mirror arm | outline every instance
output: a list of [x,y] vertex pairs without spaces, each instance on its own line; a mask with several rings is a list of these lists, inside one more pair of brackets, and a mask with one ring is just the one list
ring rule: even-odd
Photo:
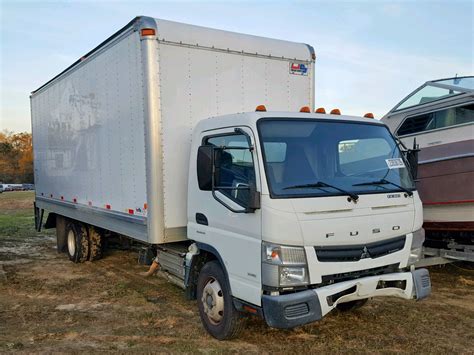
[[253,212],[253,211],[247,208],[241,209],[242,210],[237,210],[233,208],[223,201],[216,195],[216,191],[213,186],[212,193],[212,194],[215,200],[217,201],[232,212],[235,213],[246,213]]
[[216,193],[215,178],[215,160],[214,147],[211,161],[212,163],[212,168],[211,185],[211,189],[213,198],[221,204],[232,212],[235,213],[246,213],[253,212],[247,208],[245,208],[241,210],[237,210],[233,208],[227,204],[219,198],[218,197]]

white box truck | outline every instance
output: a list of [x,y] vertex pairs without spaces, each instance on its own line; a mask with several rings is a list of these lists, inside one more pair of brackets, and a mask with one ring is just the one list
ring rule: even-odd
[[314,50],[308,45],[205,28],[139,16],[107,40],[31,94],[36,194],[35,204],[36,228],[41,229],[44,210],[50,211],[44,227],[57,229],[58,251],[65,251],[74,263],[100,258],[102,240],[115,232],[156,248],[158,263],[171,280],[186,290],[186,297],[197,299],[201,320],[208,333],[221,340],[235,336],[240,328],[242,312],[260,316],[272,327],[290,328],[318,320],[335,308],[346,310],[363,305],[369,297],[390,296],[420,300],[431,293],[429,273],[424,269],[414,270],[423,240],[421,203],[414,186],[406,156],[385,125],[373,119],[312,112],[314,105]]

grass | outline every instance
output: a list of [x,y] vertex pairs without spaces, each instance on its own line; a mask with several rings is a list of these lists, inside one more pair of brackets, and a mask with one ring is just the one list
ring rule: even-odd
[[[33,237],[37,235],[34,226],[34,213],[32,201],[34,197],[34,191],[17,191],[15,192],[5,192],[0,195],[0,239],[10,238],[18,238]],[[52,234],[52,231],[43,231],[43,234]],[[45,221],[47,216],[45,213],[44,219]]]
[[474,274],[448,266],[431,268],[433,294],[427,299],[420,302],[400,300],[395,298],[381,298],[372,300],[360,310],[348,313],[332,312],[321,321],[291,330],[277,330],[269,328],[262,320],[255,318],[247,319],[245,328],[240,338],[220,343],[207,335],[200,324],[196,301],[186,301],[181,290],[161,278],[145,279],[138,275],[145,269],[136,263],[137,255],[130,251],[108,251],[105,258],[93,263],[75,264],[70,262],[65,254],[57,254],[52,230],[44,230],[40,233],[35,232],[32,202],[34,196],[33,192],[10,192],[0,194],[0,270],[3,264],[7,282],[0,281],[0,353],[14,351],[51,353],[110,352],[223,353],[472,353],[472,335],[474,331],[474,300],[473,296]]

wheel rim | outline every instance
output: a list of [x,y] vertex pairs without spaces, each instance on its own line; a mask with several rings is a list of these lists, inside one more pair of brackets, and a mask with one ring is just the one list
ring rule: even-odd
[[67,239],[68,251],[71,257],[74,256],[75,252],[76,245],[75,244],[75,238],[74,233],[71,229],[68,233]]
[[207,282],[204,288],[201,300],[203,307],[204,312],[212,324],[219,324],[222,320],[224,313],[224,301],[223,292],[221,286],[218,281],[214,278],[210,278]]

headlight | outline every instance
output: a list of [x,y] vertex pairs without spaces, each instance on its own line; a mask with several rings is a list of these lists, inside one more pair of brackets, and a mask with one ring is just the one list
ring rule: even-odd
[[262,242],[262,281],[265,286],[278,287],[299,286],[308,284],[308,274],[306,257],[305,252],[303,247],[284,246]]
[[411,247],[410,256],[408,261],[408,265],[412,265],[414,264],[421,259],[422,255],[423,248],[422,248],[425,238],[425,232],[423,228],[422,228],[412,233],[414,234],[413,235],[412,243]]

